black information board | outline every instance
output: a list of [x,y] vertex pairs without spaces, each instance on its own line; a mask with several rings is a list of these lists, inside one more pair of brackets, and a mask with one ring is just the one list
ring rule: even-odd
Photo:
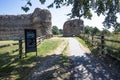
[[36,38],[36,30],[32,29],[25,29],[25,51],[26,53],[31,52],[37,52]]

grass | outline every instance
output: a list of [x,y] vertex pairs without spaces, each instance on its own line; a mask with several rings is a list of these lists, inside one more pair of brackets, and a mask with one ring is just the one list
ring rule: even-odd
[[[99,50],[101,50],[99,45],[97,45],[101,43],[100,39],[98,39],[94,38],[94,40],[92,44],[95,46],[91,46],[91,42],[92,42],[91,36],[88,37],[88,34],[85,34],[85,37],[84,35],[80,35],[82,36],[82,40],[83,38],[90,47],[89,48],[91,49],[92,53],[97,54],[98,54],[98,50],[100,54],[101,51]],[[120,50],[116,50],[109,48],[105,47],[106,51],[107,49],[108,54],[111,54],[115,56],[116,57],[120,58]],[[120,34],[112,34],[108,35],[105,35],[105,38],[108,39],[112,40],[116,40],[120,41]],[[109,41],[105,41],[105,45],[115,48],[119,49],[120,47],[120,43],[111,42]],[[100,36],[99,35],[99,37],[100,37]]]
[[9,40],[7,41],[0,41],[0,46],[3,45],[15,43],[19,42],[17,41]]
[[[110,46],[114,48],[117,48],[119,50],[115,50],[113,49],[107,48],[108,54],[112,54],[114,56],[118,58],[120,58],[120,49],[119,51],[120,47],[120,43],[111,42],[109,41],[105,41],[106,45]],[[111,40],[115,40],[120,41],[120,34],[112,34],[109,36],[104,37]]]
[[3,53],[7,52],[11,53],[12,50],[18,49],[18,45],[14,45],[16,46],[11,46],[3,48],[0,49],[0,54]]
[[120,34],[112,34],[110,35],[105,37],[108,39],[116,40],[120,40]]
[[88,46],[85,41],[78,37],[75,38],[84,46],[88,48]]
[[63,55],[67,56],[68,52],[68,47],[69,43],[67,42],[65,47],[62,52]]
[[[120,34],[112,34],[109,36],[104,37],[111,40],[115,40],[120,41]],[[117,48],[119,49],[120,47],[120,43],[116,43],[107,41],[105,41],[107,45],[108,45],[112,47]]]
[[63,34],[59,34],[57,35],[53,35],[56,37],[63,37]]
[[[45,40],[37,47],[38,51],[38,56],[35,56],[35,52],[27,53],[27,57],[22,58],[24,59],[19,59],[18,52],[13,53],[9,53],[3,54],[1,52],[3,52],[7,50],[11,50],[16,48],[16,46],[14,47],[4,48],[2,49],[4,50],[0,49],[0,55],[1,56],[0,61],[0,80],[21,80],[26,76],[27,76],[31,69],[35,67],[36,65],[36,63],[41,63],[43,62],[42,58],[48,57],[46,56],[50,54],[48,53],[51,53],[63,42],[65,41],[62,39],[48,39],[46,40]],[[9,43],[9,41],[7,42],[0,41],[0,44],[1,42],[3,46],[5,42],[5,44],[8,43]],[[13,40],[12,43],[14,42]]]
[[48,39],[50,40],[45,40],[42,44],[38,46],[38,55],[43,55],[44,57],[47,53],[51,53],[51,51],[55,50],[59,45],[60,44],[65,40],[53,39]]
[[[2,48],[0,48],[0,54],[7,52],[11,52],[13,50],[18,49],[18,45],[14,45],[16,46],[10,46]],[[14,43],[18,43],[18,41],[9,40],[7,41],[0,41],[0,46],[10,44]]]

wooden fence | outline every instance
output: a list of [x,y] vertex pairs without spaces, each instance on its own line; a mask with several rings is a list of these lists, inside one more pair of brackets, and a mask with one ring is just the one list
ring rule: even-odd
[[[111,54],[108,53],[109,51],[106,49],[117,50],[118,54],[120,55],[120,47],[117,48],[116,47],[113,47],[106,44],[106,42],[116,43],[120,45],[120,41],[116,40],[107,39],[107,38],[106,39],[104,35],[98,35],[98,36],[90,36],[90,35],[87,35],[86,39],[87,38],[87,41],[91,45],[91,47],[95,47],[96,46],[99,47],[99,48],[102,54],[107,54],[110,55],[112,57],[120,61],[120,56],[118,57],[115,56],[115,55]],[[85,35],[82,36],[86,40],[85,38]],[[90,37],[91,39],[89,39]],[[107,48],[107,49],[106,48]]]
[[[12,53],[19,52],[19,58],[22,58],[23,51],[24,47],[23,48],[24,40],[19,40],[18,43],[14,43],[2,45],[1,44],[0,49],[8,47],[10,47],[18,45],[18,49],[13,50],[8,52],[1,53],[0,57],[1,56],[3,55],[1,54],[7,54]],[[44,36],[40,36],[42,37],[38,37],[37,40],[37,46],[47,37]]]
[[[18,43],[10,43],[12,44],[8,44],[2,45],[1,44],[0,49],[7,47],[18,45],[20,44]],[[9,51],[13,53],[18,51],[20,49],[16,49],[11,51]],[[9,53],[10,52],[5,52],[5,53]],[[3,53],[3,54],[4,54],[4,53]]]

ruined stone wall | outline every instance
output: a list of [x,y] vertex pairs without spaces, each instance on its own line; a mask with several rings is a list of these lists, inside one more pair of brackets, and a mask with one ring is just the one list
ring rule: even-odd
[[44,35],[48,35],[52,34],[52,30],[51,25],[52,25],[51,20],[51,14],[48,10],[37,8],[36,8],[34,12],[32,14],[22,15],[0,15],[0,40],[17,40],[24,39],[24,30],[27,29],[33,29],[37,30],[37,37],[44,36]]
[[73,19],[75,20],[70,20],[65,22],[63,28],[63,36],[68,36],[66,37],[71,36],[79,36],[82,30],[83,30],[84,22],[82,20],[78,19]]

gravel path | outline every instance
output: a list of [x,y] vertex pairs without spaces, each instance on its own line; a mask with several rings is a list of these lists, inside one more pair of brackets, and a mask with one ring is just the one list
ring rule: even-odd
[[93,55],[87,54],[86,55],[86,51],[84,51],[77,40],[73,38],[68,38],[70,50],[70,53],[71,65],[72,63],[71,67],[72,71],[71,69],[72,74],[71,72],[71,78],[69,79],[74,80],[120,80],[120,69],[116,69],[116,68],[110,65],[107,65],[101,61],[101,60],[97,58],[97,59],[92,56]]
[[83,56],[87,56],[84,54],[85,52],[79,44],[79,43],[76,39],[72,38],[69,38],[69,41],[70,53],[71,56],[78,56],[82,57]]

